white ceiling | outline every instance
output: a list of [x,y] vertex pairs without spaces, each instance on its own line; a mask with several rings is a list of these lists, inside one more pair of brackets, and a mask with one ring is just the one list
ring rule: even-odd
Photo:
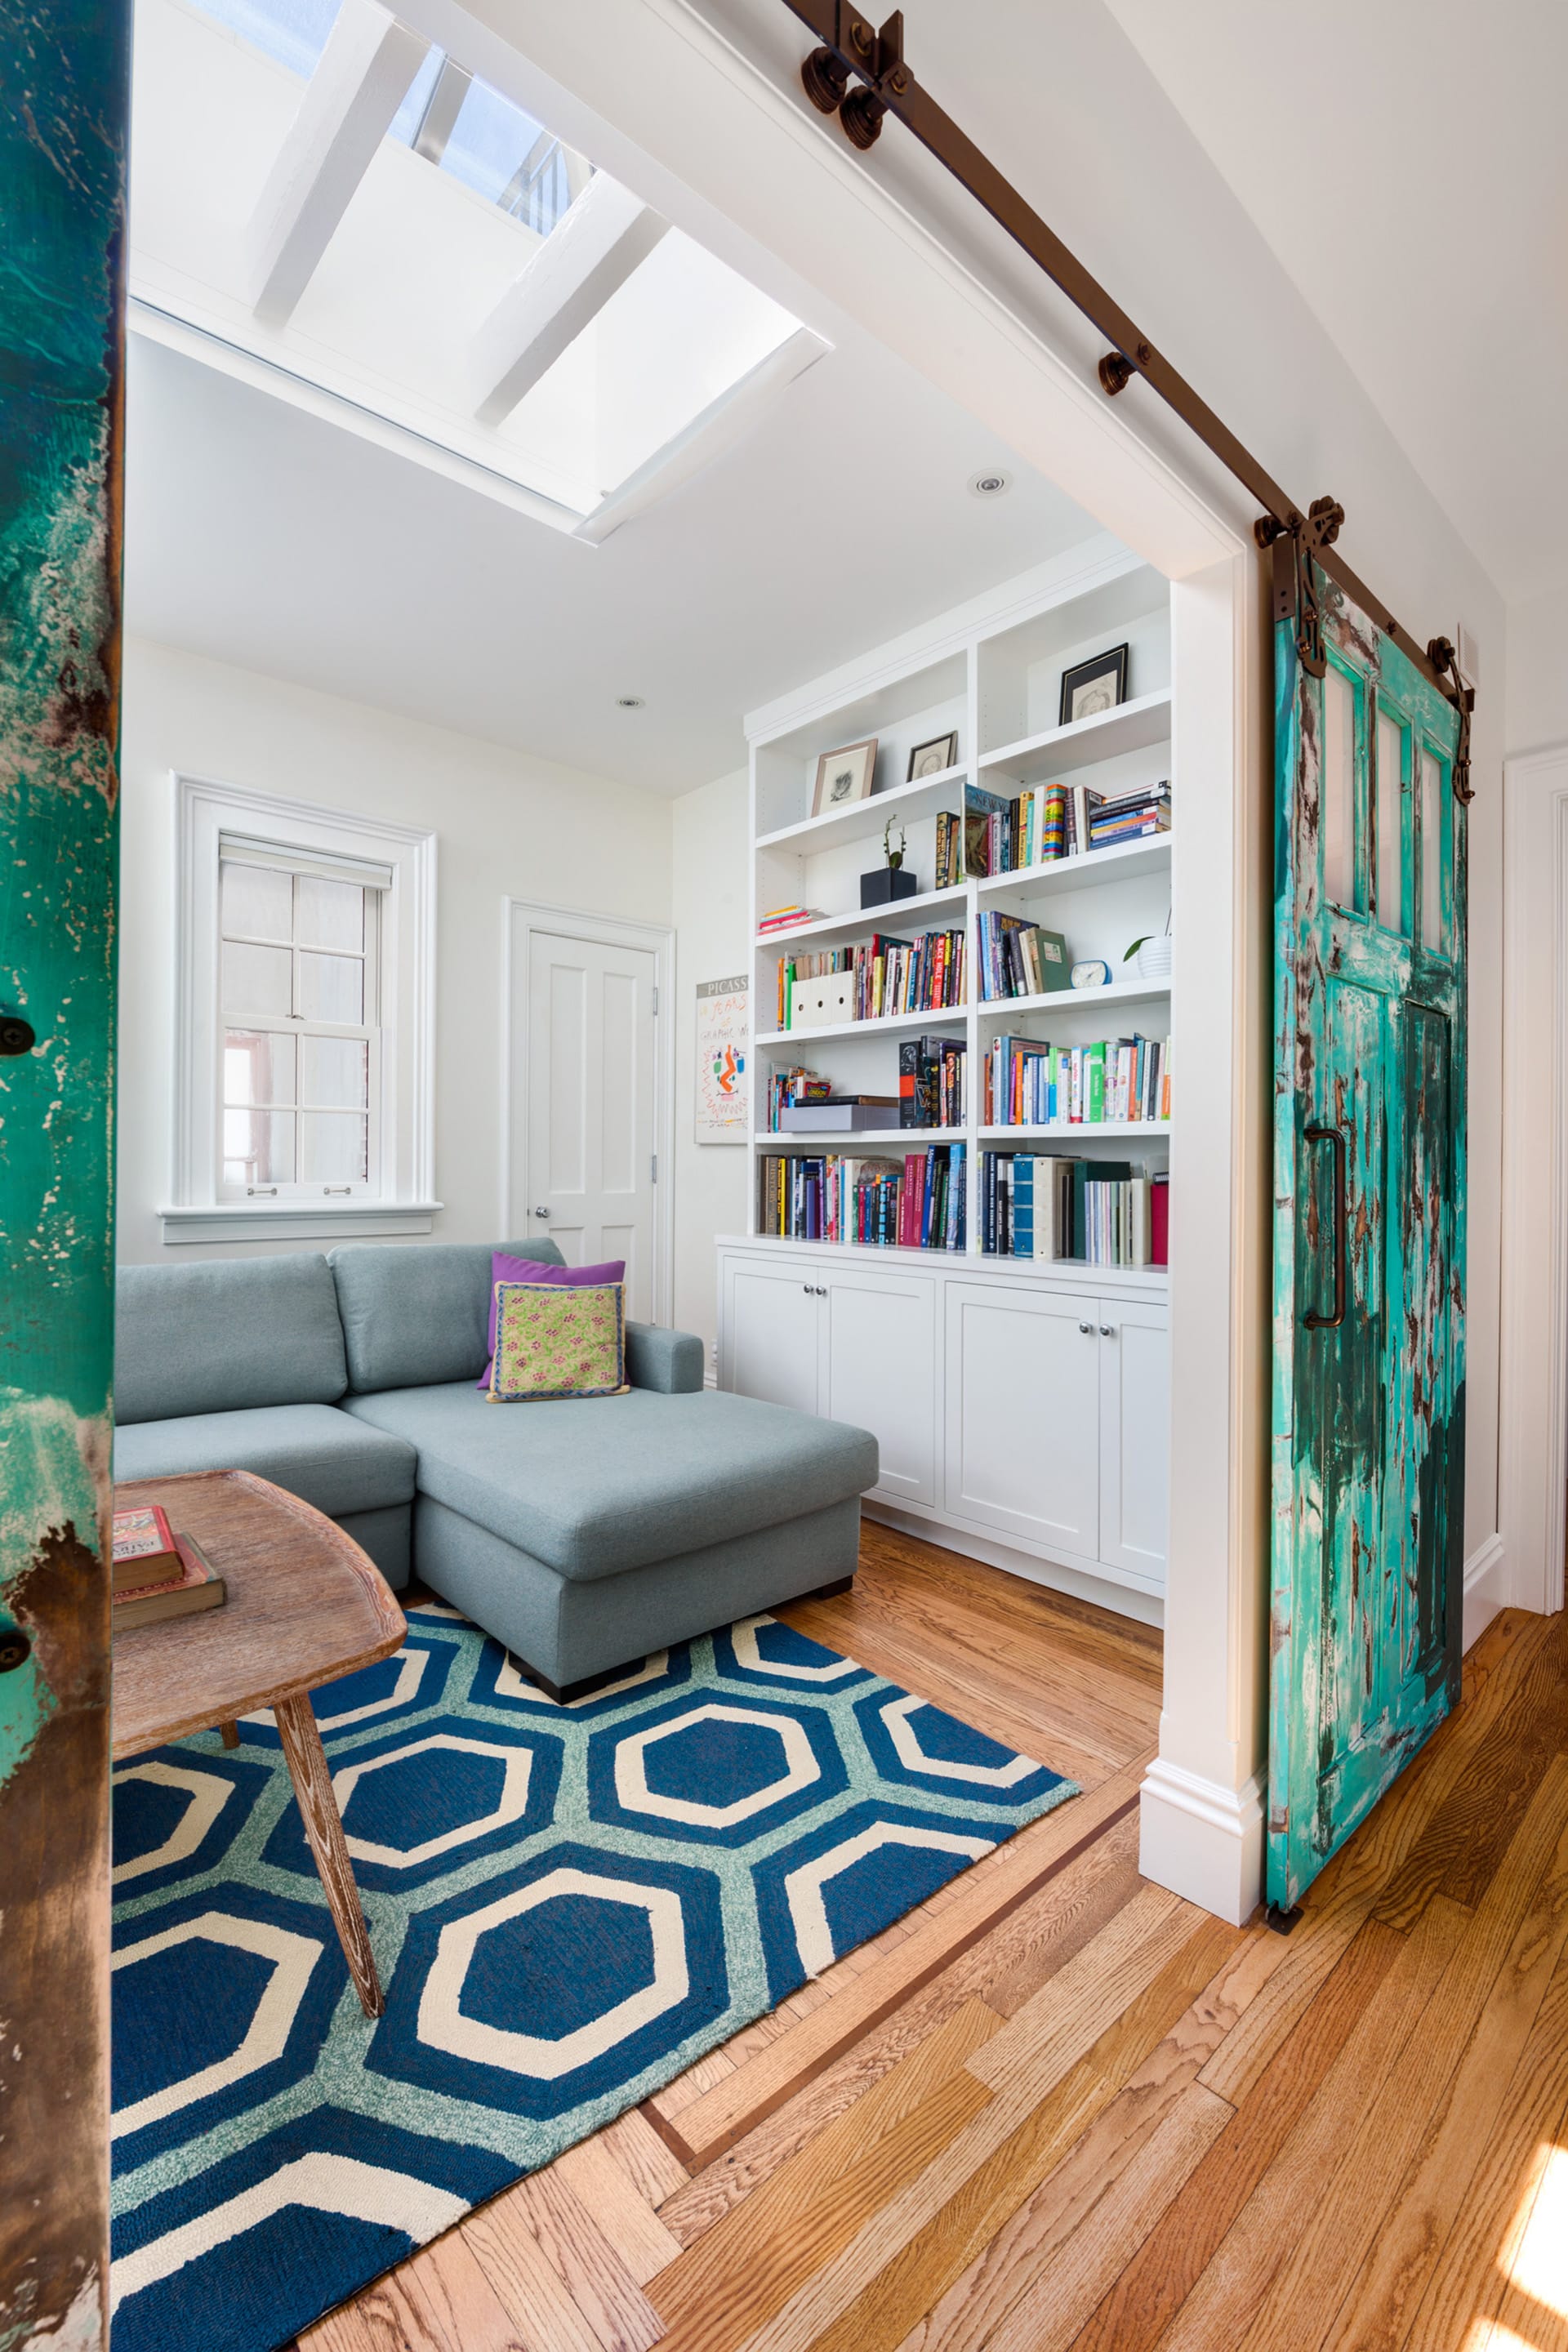
[[[129,374],[126,617],[129,629],[251,668],[674,794],[742,763],[742,713],[1091,534],[1081,511],[905,364],[853,332],[768,407],[747,437],[595,549],[197,361],[133,335]],[[969,476],[1001,461],[1016,473],[1011,492],[988,503],[968,494]],[[618,694],[644,696],[639,712],[614,708]]]
[[1568,144],[1562,116],[1568,75],[1568,6],[1543,0],[1317,0],[1310,9],[1237,0],[1107,0],[1107,5],[1254,221],[1507,601],[1521,601],[1562,580],[1568,500],[1563,417],[1568,384]]

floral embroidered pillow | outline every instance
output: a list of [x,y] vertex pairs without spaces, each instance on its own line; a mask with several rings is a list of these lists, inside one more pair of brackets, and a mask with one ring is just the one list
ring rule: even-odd
[[488,1394],[494,1401],[537,1401],[626,1393],[624,1284],[578,1286],[503,1282],[495,1284],[496,1348]]

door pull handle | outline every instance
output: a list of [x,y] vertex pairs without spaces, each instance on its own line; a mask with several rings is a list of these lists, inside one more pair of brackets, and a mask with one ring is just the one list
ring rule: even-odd
[[1305,1139],[1310,1145],[1327,1140],[1331,1147],[1333,1161],[1334,1287],[1333,1311],[1327,1317],[1310,1309],[1302,1317],[1305,1327],[1311,1329],[1331,1329],[1342,1327],[1345,1316],[1347,1280],[1347,1152],[1345,1137],[1340,1127],[1313,1124],[1304,1129]]

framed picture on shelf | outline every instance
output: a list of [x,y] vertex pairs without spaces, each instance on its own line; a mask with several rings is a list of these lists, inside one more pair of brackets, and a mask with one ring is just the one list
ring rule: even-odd
[[913,747],[910,752],[907,781],[915,782],[938,774],[956,764],[958,754],[958,735],[956,730]]
[[744,1144],[749,1133],[748,1019],[749,979],[742,974],[696,985],[695,1141],[699,1144]]
[[819,755],[811,814],[816,816],[870,796],[879,739],[873,739]]
[[1063,671],[1061,685],[1058,724],[1065,725],[1094,716],[1116,707],[1126,698],[1129,646],[1125,643]]

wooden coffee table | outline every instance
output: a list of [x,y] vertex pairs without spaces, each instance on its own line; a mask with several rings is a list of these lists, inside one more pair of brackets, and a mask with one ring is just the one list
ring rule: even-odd
[[326,1759],[308,1694],[314,1688],[386,1657],[402,1647],[407,1623],[387,1584],[360,1546],[324,1515],[261,1477],[237,1469],[131,1482],[115,1488],[116,1508],[160,1503],[176,1531],[194,1536],[226,1584],[227,1601],[216,1610],[123,1631],[115,1635],[112,1655],[113,1756],[116,1762],[219,1724],[227,1728],[242,1715],[271,1707],[308,1838],[348,1965],[366,2014],[379,2016],[384,2005]]

